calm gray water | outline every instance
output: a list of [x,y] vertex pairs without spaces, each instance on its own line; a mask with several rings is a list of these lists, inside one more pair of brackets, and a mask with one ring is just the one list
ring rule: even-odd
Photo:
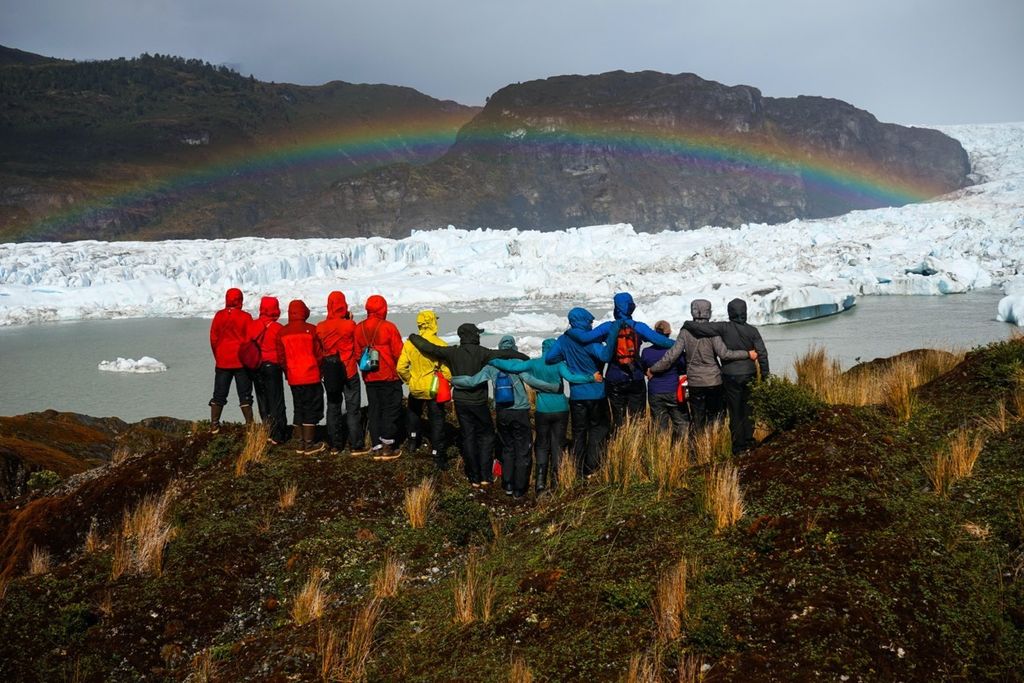
[[[11,415],[51,408],[100,416],[116,416],[129,421],[160,415],[189,419],[208,417],[207,403],[212,390],[213,364],[208,342],[209,319],[136,319],[93,321],[0,328],[0,414]],[[993,320],[1001,293],[996,289],[942,297],[865,297],[849,312],[819,320],[760,328],[767,344],[773,372],[788,371],[794,358],[816,343],[823,346],[846,367],[858,362],[923,347],[972,347],[1008,337],[1011,326]],[[97,371],[98,362],[122,357],[138,359],[147,354],[167,364],[169,372],[143,375]],[[508,310],[449,312],[438,310],[442,334],[452,333],[461,322],[494,319]],[[405,335],[415,330],[414,312],[388,315]],[[240,420],[233,389],[224,417]],[[550,312],[550,306],[537,305],[537,312]],[[485,337],[485,343],[496,344],[496,337]],[[675,330],[683,318],[671,321]],[[607,313],[593,307],[595,314]]]

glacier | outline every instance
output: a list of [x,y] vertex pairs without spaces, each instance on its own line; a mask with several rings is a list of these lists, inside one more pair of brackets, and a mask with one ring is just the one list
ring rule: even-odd
[[[551,232],[454,228],[416,232],[401,240],[383,238],[182,240],[155,242],[0,243],[0,325],[102,318],[157,317],[209,317],[222,306],[225,289],[239,286],[246,294],[246,308],[254,311],[262,295],[304,299],[315,312],[322,312],[328,292],[342,289],[357,312],[369,294],[382,293],[393,308],[522,308],[524,303],[546,313],[513,313],[481,324],[497,332],[533,332],[529,343],[565,326],[554,313],[579,304],[606,311],[615,292],[630,291],[638,302],[637,317],[652,322],[660,317],[678,325],[687,315],[692,298],[709,298],[719,319],[729,298],[746,298],[750,321],[756,324],[784,323],[839,313],[856,304],[857,297],[883,295],[944,295],[1017,282],[1024,272],[1024,123],[938,127],[961,142],[971,157],[974,185],[925,203],[855,212],[828,219],[792,221],[778,225],[750,224],[735,229],[712,227],[683,232],[638,233],[628,224],[583,227]],[[1007,320],[1021,321],[1023,301],[1006,303]]]

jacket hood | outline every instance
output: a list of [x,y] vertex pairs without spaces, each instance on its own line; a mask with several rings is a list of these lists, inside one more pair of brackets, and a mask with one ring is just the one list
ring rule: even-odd
[[464,323],[458,327],[457,332],[461,344],[479,344],[480,340],[480,335],[484,332],[474,324],[470,323]]
[[423,333],[430,333],[436,335],[438,330],[436,314],[431,310],[421,310],[417,316],[416,321],[417,327],[422,336]]
[[710,320],[712,308],[711,302],[704,299],[696,299],[691,302],[691,315],[694,321],[706,321]]
[[260,317],[272,320],[278,320],[281,312],[279,302],[276,297],[266,296],[261,299],[259,313],[260,311]]
[[225,298],[226,307],[231,308],[241,308],[243,301],[243,294],[241,290],[237,288],[231,288],[227,290]]
[[745,323],[747,318],[747,305],[744,299],[737,298],[730,301],[727,306],[728,317],[730,321]]
[[517,350],[517,346],[514,337],[511,335],[503,335],[500,339],[498,347],[499,349],[508,350]]
[[301,300],[293,300],[289,303],[288,310],[288,315],[289,323],[294,322],[303,322],[309,319],[310,312],[305,303]]
[[327,319],[345,319],[350,317],[346,297],[341,291],[332,291],[329,295],[327,303]]
[[594,316],[587,310],[583,308],[577,307],[570,310],[567,317],[570,324],[570,327],[583,330],[591,330],[594,320]]
[[388,308],[387,303],[383,296],[377,295],[372,295],[366,300],[365,308],[368,316],[382,319],[386,319]]
[[614,318],[617,320],[626,319],[630,319],[636,307],[633,298],[630,293],[622,292],[614,295],[613,299],[614,305]]
[[542,354],[546,355],[556,342],[556,338],[547,338],[542,341]]

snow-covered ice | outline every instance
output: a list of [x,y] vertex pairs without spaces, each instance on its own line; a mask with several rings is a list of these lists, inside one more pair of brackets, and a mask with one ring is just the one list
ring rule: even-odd
[[137,360],[129,358],[118,357],[115,361],[101,361],[98,365],[98,370],[102,371],[128,373],[143,374],[166,372],[168,368],[165,364],[152,357],[144,356]]
[[[331,289],[342,289],[356,312],[369,294],[382,293],[393,308],[488,306],[533,300],[541,310],[562,311],[576,304],[608,309],[615,291],[632,292],[646,321],[664,318],[676,324],[688,315],[690,299],[711,299],[718,318],[724,316],[726,302],[737,295],[748,300],[750,321],[758,324],[787,322],[843,311],[863,295],[939,295],[1016,282],[1024,273],[1024,123],[944,127],[944,131],[960,140],[970,155],[977,184],[927,203],[857,212],[829,219],[792,221],[781,225],[750,224],[736,229],[709,227],[687,232],[636,233],[630,225],[607,225],[550,232],[447,229],[415,232],[402,241],[382,238],[288,240],[255,238],[158,242],[97,242],[0,244],[0,325],[93,318],[182,316],[209,316],[222,305],[226,288],[242,287],[251,311],[263,295],[303,299],[319,313]],[[482,325],[494,332],[528,332],[536,338],[564,327],[561,316],[513,312]]]

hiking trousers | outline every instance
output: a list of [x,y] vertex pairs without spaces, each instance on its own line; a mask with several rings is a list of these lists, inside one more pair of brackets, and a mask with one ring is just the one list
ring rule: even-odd
[[464,470],[470,483],[479,483],[491,480],[495,437],[494,428],[489,408],[486,404],[465,403],[455,400],[455,411],[459,422]]
[[681,439],[686,435],[689,425],[689,418],[684,405],[678,404],[676,392],[665,394],[652,394],[648,396],[652,419],[659,429],[664,430],[671,428],[673,440]]
[[402,405],[402,382],[398,380],[391,381],[365,382],[366,387],[368,410],[368,427],[370,435],[371,447],[387,445],[393,445],[397,437]]
[[253,401],[253,389],[250,371],[245,368],[234,368],[230,369],[220,368],[215,368],[214,389],[209,405],[226,405],[232,380],[234,380],[240,406],[251,406]]
[[754,374],[734,375],[723,374],[723,381],[725,401],[729,415],[733,454],[754,446],[752,413],[750,401],[751,390],[754,382]]
[[[446,461],[445,426],[445,404],[439,404],[433,399],[426,399],[416,398],[410,395],[407,400],[407,421],[410,439],[414,441],[422,440],[425,435],[428,439],[435,454],[435,461]],[[425,431],[422,416],[426,410],[427,423]],[[424,433],[429,430],[429,434]]]
[[574,447],[574,456],[580,473],[585,477],[598,471],[602,461],[609,431],[609,412],[607,398],[582,400],[570,400],[570,409]]
[[536,412],[535,417],[536,430],[535,453],[537,468],[550,466],[550,470],[552,474],[556,473],[563,453],[566,447],[566,434],[569,418],[569,411],[561,411],[557,412]]
[[529,484],[532,461],[532,430],[530,420],[529,409],[502,408],[497,411],[497,420],[498,432],[501,437],[502,483],[505,488],[511,487],[513,491],[522,494],[526,492]]
[[282,369],[280,365],[264,361],[254,373],[254,388],[260,417],[262,422],[268,426],[270,438],[279,443],[283,443],[288,440],[286,409]]
[[646,405],[646,384],[644,379],[624,382],[606,382],[606,390],[611,412],[611,432],[617,430],[625,421],[629,417],[635,420],[643,415]]
[[689,403],[692,428],[696,430],[703,429],[709,422],[720,419],[723,413],[722,398],[722,385],[699,387],[689,385]]
[[[345,365],[335,355],[323,359],[320,366],[322,379],[326,396],[327,443],[333,448],[344,449],[347,443],[354,450],[362,447],[364,441],[360,408],[361,399],[360,383],[358,373],[347,378]],[[343,404],[346,411],[343,417]]]

